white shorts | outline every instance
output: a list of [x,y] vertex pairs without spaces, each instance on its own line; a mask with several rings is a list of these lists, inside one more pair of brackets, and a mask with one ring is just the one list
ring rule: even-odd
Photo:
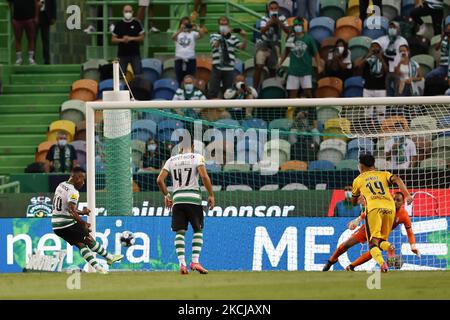
[[312,89],[312,77],[311,75],[300,77],[295,76],[291,75],[288,75],[287,80],[286,89],[289,90],[297,90],[301,87],[303,89]]
[[143,6],[148,7],[150,3],[150,0],[139,0],[139,6]]

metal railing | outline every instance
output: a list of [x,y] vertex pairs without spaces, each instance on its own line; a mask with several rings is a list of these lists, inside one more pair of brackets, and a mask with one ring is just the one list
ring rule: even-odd
[[[0,176],[0,193],[16,193],[20,193],[20,183],[19,181],[9,182],[9,177],[7,176]],[[9,191],[9,192],[6,191],[10,190]]]
[[0,24],[6,23],[6,32],[0,33],[0,43],[4,43],[4,39],[6,39],[6,50],[4,50],[5,47],[1,48],[0,55],[0,63],[10,64],[11,62],[12,53],[14,40],[12,29],[11,14],[11,9],[7,2],[2,2],[0,5],[0,11],[6,11],[6,17],[0,17]]

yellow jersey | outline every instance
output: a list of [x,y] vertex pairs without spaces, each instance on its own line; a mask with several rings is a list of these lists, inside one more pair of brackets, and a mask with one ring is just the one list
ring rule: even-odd
[[389,189],[390,180],[393,176],[390,172],[373,170],[362,173],[354,179],[353,184],[352,195],[355,197],[363,196],[366,204],[366,212],[370,212],[371,210],[380,208],[389,209],[393,209],[395,213],[395,203]]

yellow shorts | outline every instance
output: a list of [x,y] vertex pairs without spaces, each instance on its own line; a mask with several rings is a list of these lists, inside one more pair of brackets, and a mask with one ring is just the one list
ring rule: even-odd
[[391,231],[395,218],[395,208],[386,209],[384,208],[376,208],[369,211],[366,215],[366,226],[367,238],[369,242],[373,238],[377,238],[382,239],[387,241]]

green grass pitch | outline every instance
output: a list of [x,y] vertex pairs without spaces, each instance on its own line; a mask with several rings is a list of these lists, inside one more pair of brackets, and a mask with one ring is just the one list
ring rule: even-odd
[[81,273],[80,280],[81,289],[67,290],[66,283],[69,275],[65,273],[38,273],[6,274],[0,275],[0,300],[7,299],[176,299],[215,299],[219,300],[236,299],[366,299],[450,299],[450,271],[407,272],[395,271],[381,275],[381,289],[369,290],[366,285],[369,274],[365,272],[338,272],[212,272],[206,276],[196,273],[182,276],[174,272],[117,272],[106,275]]

